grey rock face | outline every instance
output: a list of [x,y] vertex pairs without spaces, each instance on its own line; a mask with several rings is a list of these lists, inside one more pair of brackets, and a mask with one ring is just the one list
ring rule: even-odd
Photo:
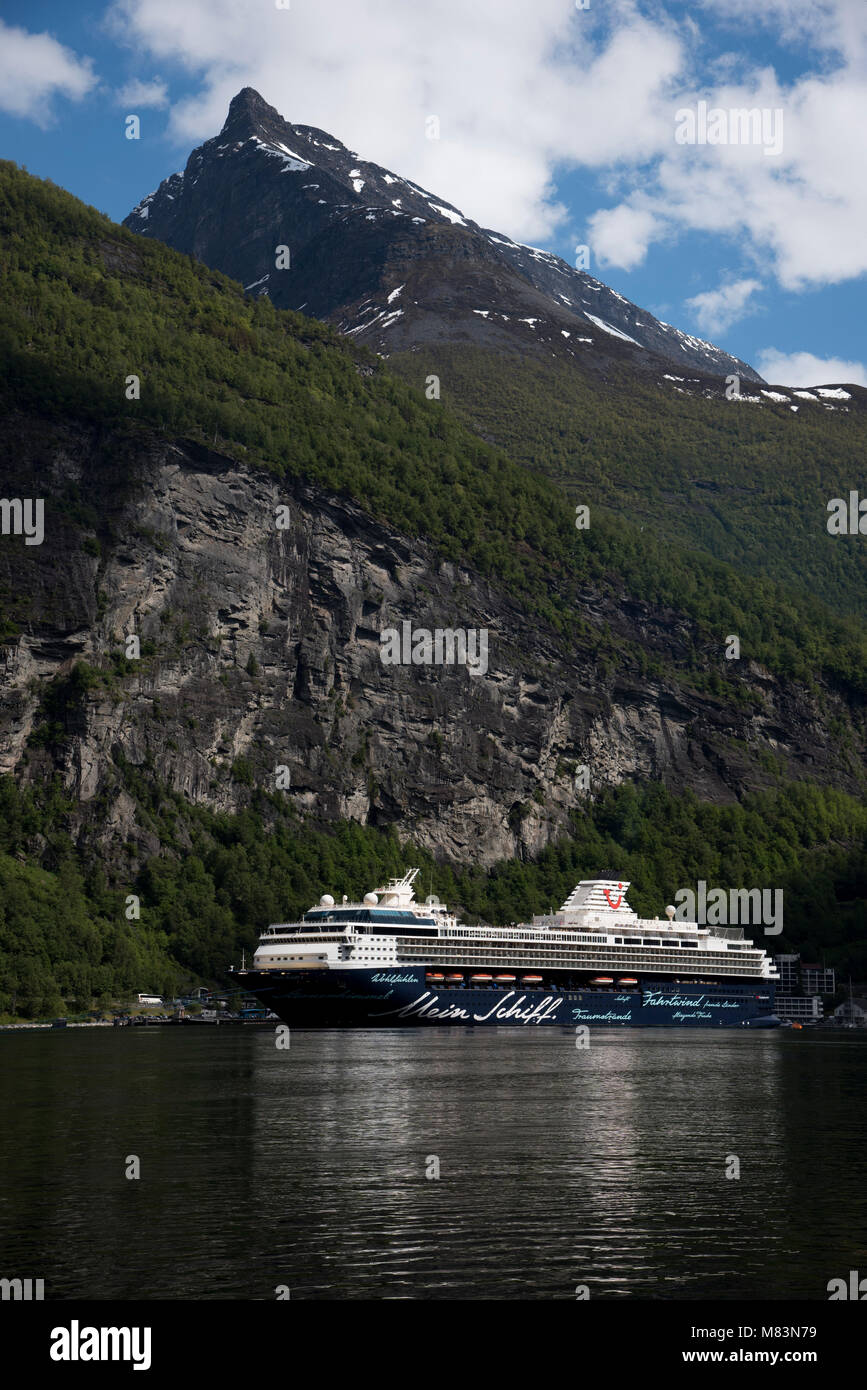
[[[588,590],[582,616],[663,659],[674,673],[669,680],[643,678],[626,645],[615,669],[598,666],[591,650],[565,650],[561,639],[473,572],[440,561],[428,546],[374,521],[353,503],[306,486],[292,486],[201,447],[172,445],[154,434],[117,435],[72,424],[45,426],[22,420],[13,425],[19,451],[18,492],[47,494],[45,545],[37,550],[8,537],[0,550],[0,585],[27,602],[16,609],[22,636],[0,648],[0,769],[34,781],[56,768],[77,803],[69,831],[92,838],[111,856],[126,842],[137,857],[158,847],[120,773],[126,763],[196,803],[231,812],[243,806],[256,786],[290,799],[299,812],[327,820],[346,817],[381,826],[395,821],[439,855],[486,865],[508,856],[533,854],[561,833],[586,793],[575,789],[575,765],[588,765],[591,790],[626,779],[648,776],[721,802],[774,778],[757,759],[770,753],[787,773],[855,788],[855,774],[831,728],[849,713],[841,698],[823,690],[820,699],[743,662],[742,678],[757,702],[741,711],[694,691],[676,672],[693,644],[690,625],[678,615]],[[380,632],[407,622],[418,628],[485,628],[489,644],[487,672],[472,676],[464,665],[383,665]],[[52,712],[63,728],[28,745],[29,736],[47,729],[46,690],[80,659],[106,670],[132,633],[142,642],[142,658]],[[63,500],[84,481],[100,502],[99,523],[84,526]],[[289,788],[277,790],[277,767],[289,769]]]

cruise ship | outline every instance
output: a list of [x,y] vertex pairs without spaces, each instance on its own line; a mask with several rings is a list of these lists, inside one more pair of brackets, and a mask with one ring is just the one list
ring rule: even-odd
[[679,1027],[778,1027],[773,1005],[778,976],[768,954],[745,938],[741,927],[708,927],[676,920],[674,907],[666,908],[666,919],[640,919],[625,899],[630,884],[610,875],[581,881],[556,913],[533,917],[532,922],[508,927],[466,926],[434,896],[417,903],[413,888],[418,868],[351,903],[325,894],[300,922],[270,925],[259,939],[252,966],[232,972],[241,987],[259,997],[284,1023],[304,1029],[439,1026]]

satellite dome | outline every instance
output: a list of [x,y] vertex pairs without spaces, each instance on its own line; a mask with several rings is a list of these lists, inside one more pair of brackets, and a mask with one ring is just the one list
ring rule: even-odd
[[667,916],[670,920],[674,918],[676,913],[676,908],[672,905],[668,905],[665,910]]
[[378,901],[377,895],[373,892],[369,892],[364,895],[363,901],[366,906],[375,906]]
[[334,898],[328,894],[324,894],[320,900],[320,907],[334,907]]

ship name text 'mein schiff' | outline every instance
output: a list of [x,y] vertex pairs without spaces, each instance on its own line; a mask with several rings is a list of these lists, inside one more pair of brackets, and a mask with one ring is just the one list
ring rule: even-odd
[[336,904],[328,894],[298,922],[270,926],[260,937],[252,968],[233,971],[239,985],[255,994],[284,1022],[300,1028],[370,1028],[427,1025],[561,1026],[774,1027],[780,1023],[773,1010],[777,972],[765,951],[744,938],[741,927],[710,928],[675,920],[672,907],[664,921],[639,918],[626,902],[627,883],[609,876],[580,881],[559,911],[513,927],[465,926],[435,898],[416,903],[413,888],[417,868],[354,903]]

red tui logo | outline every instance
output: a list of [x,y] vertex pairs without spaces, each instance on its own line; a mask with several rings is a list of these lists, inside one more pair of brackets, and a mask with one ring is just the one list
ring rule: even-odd
[[603,889],[604,896],[605,896],[609,906],[612,910],[616,910],[621,904],[623,895],[622,892],[622,883],[618,883],[619,894],[617,898],[616,902],[612,902],[607,889]]

